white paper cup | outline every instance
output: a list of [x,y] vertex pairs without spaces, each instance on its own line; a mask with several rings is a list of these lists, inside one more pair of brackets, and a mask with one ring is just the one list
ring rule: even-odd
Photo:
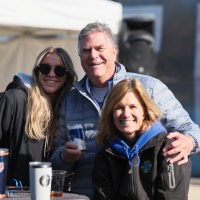
[[84,130],[81,124],[73,124],[75,125],[68,126],[69,135],[72,142],[73,142],[77,145],[79,150],[84,151],[86,150],[86,148],[85,135]]
[[29,168],[30,184],[31,196],[31,200],[50,200],[51,182],[52,170],[51,163],[49,162],[29,162]]

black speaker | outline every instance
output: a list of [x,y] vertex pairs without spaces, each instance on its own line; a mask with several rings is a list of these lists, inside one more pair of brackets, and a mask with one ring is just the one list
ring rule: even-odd
[[124,19],[122,23],[121,31],[120,31],[118,44],[119,48],[119,53],[118,57],[119,61],[120,62],[125,65],[126,69],[130,72],[141,73],[151,75],[156,75],[156,64],[157,56],[155,50],[155,39],[153,33],[154,20],[142,17],[136,17],[138,18],[134,18]]

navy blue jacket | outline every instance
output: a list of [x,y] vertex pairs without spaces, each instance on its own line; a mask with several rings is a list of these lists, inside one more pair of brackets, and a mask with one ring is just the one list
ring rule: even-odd
[[1,94],[0,101],[0,148],[9,148],[9,159],[7,177],[7,185],[15,185],[14,179],[21,181],[23,186],[29,186],[29,162],[34,161],[40,161],[44,160],[44,150],[43,152],[44,144],[44,140],[38,140],[40,141],[32,140],[28,139],[25,133],[26,108],[27,104],[27,95],[28,89],[23,82],[24,81],[15,75],[13,81],[7,86],[6,91]]

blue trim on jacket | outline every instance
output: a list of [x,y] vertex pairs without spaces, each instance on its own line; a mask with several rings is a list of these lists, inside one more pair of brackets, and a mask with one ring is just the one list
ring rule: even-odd
[[[157,123],[153,123],[151,127],[149,129],[142,133],[138,140],[137,140],[133,146],[134,147],[130,147],[122,138],[118,137],[116,139],[112,140],[109,141],[110,146],[124,157],[128,158],[130,167],[133,168],[139,165],[140,163],[140,159],[138,154],[139,152],[145,144],[155,136],[162,132],[168,133],[167,132],[165,128],[164,128],[160,122],[155,122]],[[134,156],[137,156],[137,163],[135,164],[133,164],[133,160]]]

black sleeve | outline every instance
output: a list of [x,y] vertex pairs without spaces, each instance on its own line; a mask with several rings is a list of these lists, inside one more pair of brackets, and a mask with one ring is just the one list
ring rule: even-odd
[[176,164],[178,163],[171,164],[167,163],[169,158],[164,158],[162,155],[162,151],[160,151],[160,157],[159,155],[160,162],[158,170],[158,174],[157,181],[158,179],[157,186],[157,190],[156,195],[157,193],[157,198],[155,199],[164,200],[172,199],[181,200],[187,200],[188,198],[188,194],[190,181],[191,173],[191,162],[190,157],[188,163],[187,163],[180,165]]
[[103,150],[98,153],[94,162],[93,169],[92,177],[93,183],[93,199],[96,200],[115,200],[117,199],[114,194],[114,190],[113,187],[111,174],[113,174],[110,171],[109,162],[107,159],[105,152],[104,153]]
[[10,89],[12,90],[5,91],[0,97],[0,145],[1,147],[6,145],[7,146],[10,139],[14,140],[13,141],[18,139],[19,135],[19,134],[24,133],[25,114],[27,99],[27,95],[22,90],[18,89]]
[[12,110],[12,106],[10,100],[6,94],[6,92],[4,92],[0,94],[0,141],[2,141],[9,129],[11,120],[13,115]]

